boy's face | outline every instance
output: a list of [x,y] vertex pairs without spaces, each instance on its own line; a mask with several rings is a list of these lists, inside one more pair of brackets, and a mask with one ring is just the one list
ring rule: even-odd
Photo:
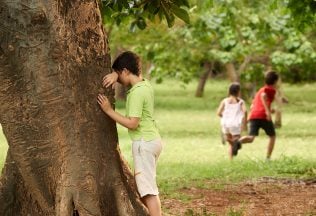
[[129,81],[128,76],[128,72],[125,68],[123,71],[118,73],[118,82],[123,85],[126,86],[128,86],[130,84]]

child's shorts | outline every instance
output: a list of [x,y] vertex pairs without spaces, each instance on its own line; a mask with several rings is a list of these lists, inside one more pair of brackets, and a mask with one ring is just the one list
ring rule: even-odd
[[157,161],[162,149],[162,144],[160,139],[149,141],[140,140],[136,141],[133,141],[132,145],[132,149],[134,164],[134,168],[135,178],[137,186],[138,191],[141,197],[148,195],[157,195],[159,194],[157,185],[156,180],[156,167]]
[[234,136],[235,135],[240,135],[241,133],[241,126],[237,126],[231,127],[222,126],[222,132],[225,134],[230,134]]
[[259,129],[262,128],[268,136],[275,136],[276,134],[274,126],[272,121],[270,121],[262,119],[251,119],[249,122],[249,126],[250,130],[249,131],[249,135],[254,136],[258,136],[259,134]]

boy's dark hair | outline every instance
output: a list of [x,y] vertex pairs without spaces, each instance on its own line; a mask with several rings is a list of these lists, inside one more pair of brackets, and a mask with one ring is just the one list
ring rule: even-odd
[[134,53],[130,51],[126,51],[126,52],[121,53],[115,60],[112,66],[112,69],[115,71],[120,73],[125,69],[129,70],[132,74],[139,76],[140,74],[140,58]]
[[240,91],[240,84],[238,83],[232,83],[229,88],[229,92],[228,90],[229,95],[231,95],[237,97],[238,97],[238,95]]
[[265,76],[265,83],[268,85],[273,85],[278,81],[279,77],[280,76],[276,73],[278,72],[272,71],[270,71],[266,73]]

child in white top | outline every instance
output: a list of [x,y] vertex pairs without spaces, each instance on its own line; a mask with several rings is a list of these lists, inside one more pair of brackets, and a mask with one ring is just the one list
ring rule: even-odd
[[221,118],[221,123],[222,131],[225,135],[225,139],[229,144],[229,156],[231,160],[233,157],[232,148],[234,141],[239,139],[241,134],[242,128],[246,120],[246,108],[245,103],[240,97],[240,85],[237,83],[232,83],[229,88],[229,96],[221,101],[217,111],[217,115]]

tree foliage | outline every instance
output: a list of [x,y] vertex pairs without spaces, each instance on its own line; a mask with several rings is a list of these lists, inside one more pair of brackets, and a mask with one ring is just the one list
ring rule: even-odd
[[301,1],[293,0],[288,0],[288,7],[290,10],[295,21],[297,27],[301,29],[305,28],[311,25],[315,25],[316,17],[316,1],[314,0],[299,0]]
[[120,27],[113,27],[113,36],[110,42],[112,49],[116,50],[123,49],[132,49],[140,53],[145,61],[146,70],[159,81],[170,76],[178,78],[185,82],[189,82],[194,77],[203,72],[201,66],[205,62],[219,62],[223,65],[230,62],[236,68],[238,76],[244,81],[257,81],[262,80],[263,71],[268,67],[278,69],[284,76],[284,80],[292,82],[305,81],[316,79],[313,66],[315,61],[315,38],[313,34],[313,27],[306,28],[304,32],[300,31],[289,8],[290,2],[271,0],[267,1],[227,0],[211,0],[207,1],[198,0],[190,2],[189,14],[191,19],[189,25],[175,20],[173,28],[169,29],[161,23],[150,22],[145,30],[141,31],[134,28],[130,31],[126,30],[129,22],[122,23]]
[[175,17],[181,18],[184,22],[189,23],[190,19],[186,8],[190,8],[188,0],[102,0],[103,3],[102,8],[102,13],[105,19],[109,20],[113,20],[119,25],[122,21],[122,20],[127,18],[131,19],[131,30],[137,27],[140,29],[145,29],[147,25],[146,20],[155,21],[161,21],[165,18],[167,21],[169,27],[173,26],[175,21]]

